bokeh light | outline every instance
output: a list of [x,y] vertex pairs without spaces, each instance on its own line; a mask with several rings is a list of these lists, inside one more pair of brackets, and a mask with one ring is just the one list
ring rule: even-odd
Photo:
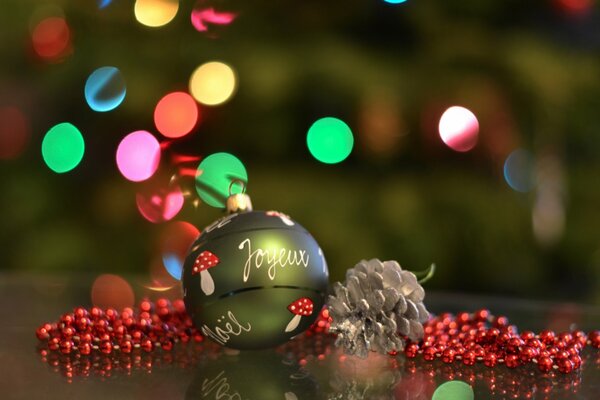
[[136,0],[134,8],[134,13],[138,22],[146,26],[153,27],[160,27],[165,25],[172,21],[176,15],[179,8],[179,0]]
[[203,104],[212,106],[222,104],[231,98],[235,91],[237,86],[237,81],[235,72],[229,65],[216,61],[212,61],[204,64],[198,67],[192,74],[189,83],[190,92],[197,101]]
[[112,0],[97,0],[98,7],[99,9],[103,9],[109,6],[112,2]]
[[350,154],[353,148],[354,140],[352,132],[346,123],[339,119],[331,117],[326,117],[318,120],[309,128],[307,136],[307,144],[310,152],[318,161],[329,164],[339,163],[347,158]]
[[71,34],[68,24],[63,17],[49,17],[40,21],[34,28],[32,32],[32,42],[33,48],[37,55],[42,58],[47,60],[54,61],[60,59],[70,52]]
[[479,123],[475,115],[469,109],[459,106],[454,106],[447,109],[440,118],[439,125],[439,133],[442,140],[447,146],[456,151],[461,152],[465,152],[471,150],[477,144],[479,129]]
[[31,133],[30,128],[30,124],[27,118],[19,108],[11,106],[0,107],[0,159],[13,159],[19,156],[23,151],[29,141]]
[[468,384],[462,381],[455,380],[453,381],[448,381],[440,385],[435,391],[432,397],[432,400],[474,400],[474,393],[472,387]]
[[223,27],[231,24],[237,17],[237,13],[229,11],[218,10],[213,6],[211,1],[202,0],[197,2],[195,7],[191,14],[191,23],[197,31],[204,33],[209,33],[209,37],[213,37],[215,33],[214,28]]
[[68,172],[76,167],[81,161],[83,157],[85,149],[85,145],[83,137],[81,133],[72,123],[65,122],[56,125],[47,132],[42,142],[42,155],[45,162],[49,168],[55,172],[60,173]]
[[534,187],[534,161],[531,153],[523,149],[516,149],[506,158],[504,165],[504,178],[509,186],[516,191],[523,192],[528,192]]
[[92,286],[91,295],[92,304],[103,309],[110,308],[114,308],[119,311],[126,307],[133,307],[135,300],[133,289],[131,287],[128,282],[119,276],[110,274],[103,274],[96,278]]
[[160,162],[160,144],[153,135],[146,131],[136,131],[129,134],[123,138],[118,147],[116,154],[116,160],[118,168],[122,175],[127,179],[131,181],[138,182],[148,179],[156,172]]
[[124,79],[120,71],[116,67],[106,66],[97,69],[89,76],[86,82],[84,90],[85,98],[91,109],[98,112],[104,112],[112,110],[119,106],[126,96],[126,87]]
[[136,205],[141,215],[150,222],[157,223],[168,221],[172,219],[179,213],[183,206],[184,202],[184,196],[180,186],[176,184],[162,186],[152,185],[145,190],[139,191],[136,195]]
[[175,92],[165,95],[158,103],[154,112],[154,121],[157,128],[160,133],[169,138],[178,138],[186,135],[192,131],[198,122],[199,118],[199,112],[197,104],[189,94],[182,92]]
[[408,0],[384,0],[384,2],[391,4],[401,4],[406,2]]
[[248,178],[245,166],[238,158],[228,153],[221,152],[209,155],[200,164],[197,170],[196,183],[196,189],[201,199],[210,206],[222,208],[225,207],[227,198],[232,194],[238,194],[244,191],[248,181]]
[[580,15],[588,13],[593,7],[593,0],[554,0],[555,6],[562,11],[574,15]]
[[184,261],[187,254],[191,246],[201,232],[193,225],[187,222],[181,221],[176,221],[167,224],[160,237],[160,241],[159,245],[162,256],[163,265],[167,273],[175,279],[180,280]]

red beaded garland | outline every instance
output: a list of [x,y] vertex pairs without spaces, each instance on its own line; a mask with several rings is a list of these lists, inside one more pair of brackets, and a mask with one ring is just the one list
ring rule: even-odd
[[[440,357],[444,363],[452,363],[458,360],[469,366],[481,361],[489,368],[502,364],[512,368],[534,362],[540,371],[546,373],[555,369],[566,374],[581,367],[580,351],[588,344],[600,349],[600,331],[593,331],[588,334],[578,331],[556,334],[548,329],[537,334],[530,331],[518,333],[505,316],[494,317],[488,310],[479,310],[472,314],[463,312],[453,316],[447,312],[424,323],[424,338],[420,343],[407,341],[404,351],[407,358],[413,358],[421,354],[426,361]],[[96,352],[108,355],[117,352],[128,354],[136,351],[151,352],[159,348],[166,352],[171,351],[177,342],[202,342],[205,338],[193,325],[187,314],[182,300],[171,301],[159,298],[155,304],[148,300],[142,301],[137,312],[130,308],[123,309],[120,313],[113,309],[103,310],[95,306],[88,310],[81,307],[75,308],[72,313],[63,314],[55,324],[45,323],[36,330],[35,335],[52,352],[59,352],[66,355],[75,352],[86,357]],[[327,334],[331,320],[327,309],[323,309],[317,320],[307,332],[308,336],[320,333]],[[397,351],[389,354],[395,356]]]
[[445,313],[429,320],[424,326],[425,337],[418,343],[409,342],[405,349],[406,357],[413,358],[420,354],[429,361],[441,356],[443,363],[452,363],[458,360],[469,366],[481,361],[488,367],[494,367],[498,364],[504,364],[509,368],[514,368],[531,363],[537,364],[539,370],[546,373],[556,369],[566,374],[581,367],[580,351],[587,344],[600,348],[600,331],[590,332],[588,336],[583,331],[566,332],[557,334],[549,330],[543,331],[536,335],[533,331],[525,331],[518,335],[516,326],[510,325],[508,318],[504,316],[495,317],[487,310],[479,310],[472,314],[462,312],[453,317],[450,313]]

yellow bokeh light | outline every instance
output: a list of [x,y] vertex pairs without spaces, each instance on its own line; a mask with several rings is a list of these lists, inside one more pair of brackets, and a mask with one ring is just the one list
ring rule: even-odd
[[237,85],[236,80],[236,75],[233,69],[225,63],[213,61],[203,64],[196,69],[191,76],[189,84],[190,94],[200,103],[207,105],[218,105],[227,101],[234,93]]
[[158,27],[163,26],[172,21],[177,13],[179,6],[179,0],[136,0],[134,9],[135,16],[138,22],[149,27]]

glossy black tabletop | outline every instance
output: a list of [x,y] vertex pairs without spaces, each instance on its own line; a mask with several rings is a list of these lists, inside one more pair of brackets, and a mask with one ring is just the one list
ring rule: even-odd
[[[79,357],[40,353],[34,331],[43,322],[51,321],[78,305],[89,305],[89,279],[2,275],[0,279],[0,399],[264,399],[429,399],[440,384],[450,380],[465,381],[473,386],[476,399],[528,398],[535,399],[600,399],[600,351],[588,347],[583,353],[584,362],[581,370],[567,375],[559,374],[545,375],[530,367],[511,369],[501,366],[490,369],[479,363],[471,367],[459,363],[445,364],[439,360],[428,362],[421,358],[407,359],[401,354],[393,357],[373,354],[365,360],[346,356],[333,345],[333,338],[324,335],[302,336],[276,349],[257,351],[231,352],[209,342],[178,344],[169,352],[135,353],[124,355]],[[522,330],[552,329],[559,331],[574,329],[592,330],[600,328],[600,307],[552,303],[447,293],[427,293],[426,304],[433,313],[467,311],[488,308],[497,315],[504,314]]]

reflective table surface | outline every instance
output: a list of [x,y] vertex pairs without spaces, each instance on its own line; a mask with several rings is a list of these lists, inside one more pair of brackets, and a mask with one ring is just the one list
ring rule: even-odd
[[[330,399],[430,399],[438,385],[450,380],[465,381],[473,386],[476,399],[600,399],[600,351],[587,347],[582,354],[584,363],[579,371],[566,375],[559,374],[545,375],[530,367],[509,369],[504,366],[488,368],[479,363],[471,367],[459,363],[445,364],[439,360],[428,362],[421,358],[407,359],[401,354],[393,357],[373,354],[364,360],[346,356],[334,346],[332,337],[323,335],[301,336],[283,346],[272,350],[235,352],[227,351],[209,342],[177,344],[171,352],[135,353],[124,355],[77,357],[54,354],[41,355],[34,332],[41,323],[55,320],[64,313],[79,305],[89,305],[89,285],[92,279],[31,276],[0,275],[1,320],[0,341],[0,399],[259,399],[263,400]],[[600,328],[600,307],[540,302],[445,293],[427,293],[426,304],[433,313],[467,311],[487,308],[497,315],[505,315],[521,330],[551,329],[558,331],[573,329],[591,330]]]

